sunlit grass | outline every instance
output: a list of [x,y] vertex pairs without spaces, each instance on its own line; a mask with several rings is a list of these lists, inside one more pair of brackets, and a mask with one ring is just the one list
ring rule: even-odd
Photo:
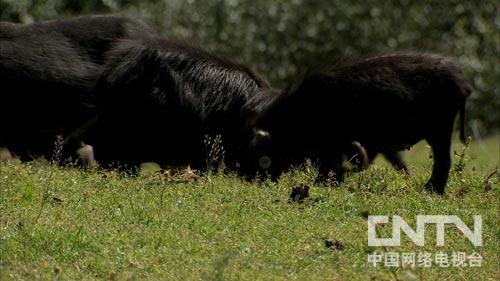
[[[405,155],[413,175],[406,176],[396,172],[381,159],[364,172],[350,175],[341,186],[314,185],[314,171],[306,169],[290,172],[275,183],[268,181],[248,183],[232,175],[212,175],[195,178],[167,175],[155,169],[146,169],[136,177],[125,176],[113,171],[85,171],[74,168],[58,168],[46,164],[9,162],[0,166],[0,221],[1,280],[74,279],[139,280],[364,280],[373,278],[377,280],[498,280],[500,273],[498,265],[500,244],[499,207],[500,190],[497,175],[490,176],[499,164],[499,138],[491,138],[480,144],[472,142],[464,157],[465,170],[451,172],[446,195],[440,196],[426,193],[422,187],[430,173],[432,162],[428,148],[421,143]],[[366,218],[368,214],[399,215],[414,225],[416,214],[437,215],[457,215],[471,228],[473,215],[483,215],[483,247],[476,248],[456,230],[447,227],[445,247],[434,247],[434,227],[426,228],[426,245],[421,249],[406,239],[397,249],[377,249],[368,247]],[[402,252],[479,252],[484,258],[481,268],[400,268],[372,267],[367,262],[367,255],[373,251],[387,251]],[[288,203],[291,188],[300,183],[310,185],[310,196],[302,204]],[[453,148],[459,155],[463,146],[458,143]],[[336,242],[335,247],[327,247],[327,241]],[[454,165],[459,162],[459,156],[453,156]]]

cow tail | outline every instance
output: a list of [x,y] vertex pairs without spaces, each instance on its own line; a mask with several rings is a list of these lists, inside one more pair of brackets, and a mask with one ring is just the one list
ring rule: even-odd
[[465,101],[464,101],[460,110],[460,139],[464,144],[466,143],[465,128],[465,109],[466,105]]

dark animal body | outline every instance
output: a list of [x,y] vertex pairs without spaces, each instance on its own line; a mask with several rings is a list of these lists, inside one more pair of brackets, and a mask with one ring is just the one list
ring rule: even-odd
[[[100,138],[94,145],[98,161],[104,165],[115,163],[134,167],[142,162],[153,161],[163,166],[170,165],[188,165],[196,169],[205,168],[213,149],[223,153],[225,167],[235,168],[242,159],[245,152],[244,144],[248,142],[252,134],[242,113],[242,108],[249,98],[261,91],[271,90],[265,81],[246,67],[216,56],[186,43],[174,39],[146,38],[141,40],[120,40],[108,55],[108,62],[102,77],[96,87],[101,128],[98,134]],[[220,138],[219,148],[213,148],[208,139]]]
[[80,145],[78,141],[67,138],[76,129],[96,115],[93,88],[101,72],[105,54],[117,39],[143,36],[149,33],[149,29],[135,22],[125,18],[109,16],[87,16],[67,20],[53,21],[24,25],[5,22],[0,22],[0,78],[2,82],[2,99],[0,138],[8,149],[23,160],[29,160],[36,156],[50,157],[54,150],[54,143],[58,134],[66,137],[64,144],[69,156],[74,153],[74,149]]
[[408,148],[420,140],[425,139],[433,149],[434,163],[432,175],[426,186],[432,191],[443,193],[447,181],[450,165],[450,146],[454,120],[459,111],[462,118],[461,136],[464,140],[463,121],[466,98],[471,94],[471,88],[459,68],[448,58],[433,54],[397,53],[368,58],[356,61],[340,63],[323,71],[309,73],[298,86],[272,98],[257,96],[250,103],[252,108],[261,103],[261,109],[253,116],[252,126],[269,132],[275,157],[282,163],[272,168],[279,173],[288,166],[307,158],[316,159],[319,164],[320,176],[324,176],[332,169],[341,181],[343,171],[340,166],[343,156],[349,149],[348,143],[358,141],[365,146],[367,152],[383,152],[389,155]]

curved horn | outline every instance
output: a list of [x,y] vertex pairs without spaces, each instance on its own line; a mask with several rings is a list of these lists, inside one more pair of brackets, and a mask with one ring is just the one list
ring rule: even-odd
[[363,170],[367,168],[369,164],[369,160],[368,155],[366,151],[362,145],[359,142],[355,141],[350,144],[353,146],[357,153],[353,158],[359,159],[359,164],[360,170]]

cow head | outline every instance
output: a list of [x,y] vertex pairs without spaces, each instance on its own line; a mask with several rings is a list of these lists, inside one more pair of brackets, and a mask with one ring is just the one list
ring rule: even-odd
[[244,164],[242,168],[244,173],[247,178],[253,178],[258,175],[265,176],[270,176],[274,179],[279,176],[279,171],[278,169],[280,161],[276,153],[273,148],[272,137],[268,131],[257,129],[252,129],[250,135],[247,149],[245,154]]

